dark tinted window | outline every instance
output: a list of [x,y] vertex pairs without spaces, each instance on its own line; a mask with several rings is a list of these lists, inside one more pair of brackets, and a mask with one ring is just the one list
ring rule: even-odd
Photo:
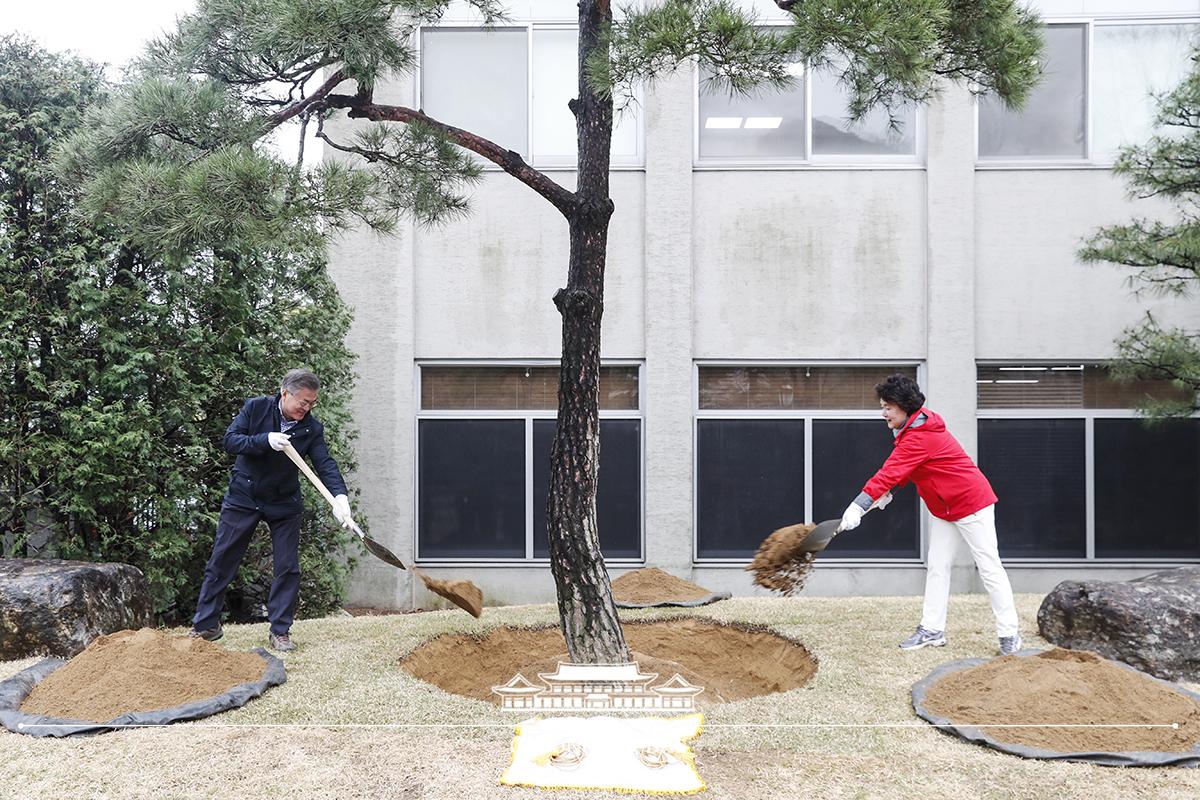
[[1149,426],[1139,419],[1096,419],[1094,424],[1095,482],[1095,555],[1101,558],[1195,558],[1200,555],[1200,420],[1172,420]]
[[[602,553],[607,558],[640,558],[641,525],[640,420],[607,420],[600,421],[600,462],[597,491],[597,522]],[[534,474],[533,498],[534,528],[534,557],[548,557],[548,542],[545,525],[549,480],[549,457],[557,421],[540,419],[533,422]]]
[[[874,420],[813,420],[813,522],[839,517],[867,481],[881,466],[893,449],[893,438],[885,423]],[[919,557],[919,527],[918,496],[912,486],[893,491],[894,500],[882,511],[874,511],[864,517],[860,528],[835,538],[826,549],[828,555],[861,558],[888,557]]]
[[1001,557],[1086,557],[1085,424],[1083,419],[986,419],[978,421],[980,467],[997,493],[996,522]]
[[422,558],[451,557],[525,557],[525,493],[524,420],[422,420],[419,425],[419,551]]
[[747,558],[752,556],[760,542],[776,528],[804,521],[803,473],[804,465],[804,422],[800,420],[702,420],[697,421],[697,489],[698,493],[697,556],[703,558]]

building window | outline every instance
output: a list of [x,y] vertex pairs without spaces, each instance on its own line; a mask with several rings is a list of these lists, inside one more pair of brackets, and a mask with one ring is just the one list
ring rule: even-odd
[[1156,560],[1200,559],[1200,418],[1174,420],[1149,426],[1131,410],[1148,399],[1178,399],[1179,391],[1168,384],[1151,381],[1121,383],[1110,380],[1106,367],[1097,364],[979,365],[978,369],[979,463],[999,497],[996,513],[1001,555],[1006,558]]
[[697,163],[743,162],[766,163],[916,161],[918,116],[916,107],[901,108],[894,115],[895,124],[885,109],[875,108],[862,120],[852,126],[847,118],[848,91],[838,80],[841,71],[836,66],[809,74],[802,63],[793,67],[794,85],[781,91],[765,88],[748,95],[732,95],[711,85],[711,74],[702,70],[699,81],[697,135]]
[[980,161],[1043,160],[1089,160],[1110,163],[1120,146],[1144,141],[1150,133],[1154,110],[1152,94],[1173,89],[1189,71],[1191,49],[1198,27],[1193,23],[1165,22],[1132,23],[1107,21],[1047,25],[1044,31],[1043,76],[1020,111],[1009,110],[994,95],[981,96],[978,107],[978,153]]
[[[548,558],[545,511],[549,479],[549,454],[556,424],[558,367],[545,365],[459,366],[429,364],[420,366],[420,409],[418,413],[417,490],[417,559],[523,560]],[[639,560],[642,556],[642,428],[638,365],[603,365],[600,378],[600,412],[601,460],[597,492],[597,512],[601,548],[605,558]]]
[[[545,167],[574,167],[576,162],[576,120],[566,104],[577,95],[577,31],[574,27],[532,25],[519,27],[475,28],[427,27],[421,32],[420,107],[433,118],[478,134],[520,154],[535,165]],[[640,166],[640,114],[636,103],[615,116],[612,138],[611,163],[615,166]]]
[[[893,440],[879,416],[879,406],[872,387],[889,374],[900,372],[916,378],[914,366],[795,366],[699,365],[698,370],[698,403],[696,421],[696,559],[747,560],[770,531],[782,526],[837,517],[889,454]],[[853,536],[837,537],[826,551],[828,557],[875,559],[919,558],[920,522],[917,496],[911,486],[895,491],[895,500],[885,513],[868,515]]]

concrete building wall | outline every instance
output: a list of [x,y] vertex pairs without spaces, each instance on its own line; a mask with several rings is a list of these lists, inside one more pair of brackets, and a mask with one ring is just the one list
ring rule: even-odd
[[[1200,327],[1200,311],[1194,302],[1131,299],[1116,267],[1080,265],[1073,255],[1090,230],[1142,213],[1163,214],[1162,204],[1130,200],[1105,166],[996,168],[976,164],[974,99],[963,87],[950,87],[925,109],[919,164],[880,167],[714,168],[694,165],[695,79],[686,71],[657,83],[642,99],[644,166],[614,171],[602,357],[641,361],[644,562],[718,590],[758,594],[740,565],[694,561],[695,364],[706,360],[919,363],[924,389],[969,453],[976,454],[976,362],[1110,358],[1115,335],[1150,308],[1167,321]],[[342,238],[334,250],[334,277],[357,313],[350,344],[360,355],[356,412],[362,505],[381,540],[407,560],[415,551],[417,369],[421,360],[494,361],[554,360],[559,354],[560,318],[550,298],[565,281],[568,229],[557,211],[533,192],[503,173],[490,171],[472,194],[473,214],[436,228],[406,228],[392,241],[357,232]],[[924,569],[917,561],[863,563],[829,560],[808,583],[809,594],[911,594],[923,589]],[[555,595],[546,564],[440,563],[425,565],[435,577],[468,577],[482,588],[489,603],[549,602]],[[434,600],[405,574],[366,558],[353,579],[351,601],[373,605],[430,607]],[[1132,577],[1152,570],[1153,564],[1015,564],[1009,572],[1016,591],[1046,591],[1065,577]],[[1046,14],[1200,13],[1200,2],[1042,1],[1038,5]],[[542,0],[512,3],[514,21],[570,21],[574,7]],[[952,579],[955,591],[982,590],[964,551]],[[388,88],[398,102],[412,101],[413,85]],[[782,18],[772,2],[755,0],[766,20]],[[571,188],[575,173],[556,169],[551,176]],[[447,20],[468,23],[474,17],[458,9]],[[640,564],[622,564],[613,576]]]

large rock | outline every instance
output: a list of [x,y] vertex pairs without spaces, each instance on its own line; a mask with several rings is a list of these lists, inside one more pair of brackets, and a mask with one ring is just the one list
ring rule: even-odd
[[1039,631],[1044,638],[1061,647],[1089,650],[1108,658],[1124,662],[1161,678],[1176,681],[1200,682],[1200,565],[1159,571],[1130,581],[1063,581],[1045,598],[1038,612]]
[[100,635],[126,629],[136,629],[153,624],[152,606],[147,582],[139,569],[126,564],[27,559],[1,559],[0,564],[0,660],[11,660],[37,655],[52,655],[69,659]]

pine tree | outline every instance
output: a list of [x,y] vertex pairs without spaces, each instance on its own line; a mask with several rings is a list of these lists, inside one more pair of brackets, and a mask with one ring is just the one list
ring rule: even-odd
[[[931,99],[943,78],[959,80],[1018,104],[1035,80],[1041,39],[1036,17],[1012,0],[776,0],[792,19],[782,32],[773,31],[733,0],[668,0],[631,7],[616,21],[609,0],[578,1],[578,95],[570,104],[578,132],[576,188],[569,191],[507,148],[414,109],[378,101],[375,88],[414,69],[414,31],[441,19],[449,0],[200,0],[197,11],[150,51],[142,63],[140,78],[93,120],[64,160],[64,175],[85,185],[85,201],[96,216],[122,228],[131,241],[187,252],[226,240],[253,241],[296,219],[320,218],[334,227],[363,223],[386,231],[402,212],[427,225],[467,212],[467,190],[482,176],[475,155],[490,161],[546,199],[565,219],[571,244],[565,284],[552,298],[563,319],[558,421],[552,449],[547,531],[563,632],[574,662],[622,662],[628,655],[597,540],[595,499],[598,458],[598,376],[607,235],[614,206],[608,191],[614,98],[621,104],[635,85],[696,64],[707,71],[714,86],[736,92],[790,84],[793,63],[838,67],[852,92],[851,113]],[[254,145],[265,133],[294,118],[314,127],[329,148],[363,157],[360,163],[329,161],[308,172],[274,161]],[[343,140],[330,134],[323,123],[337,113],[368,124]],[[499,0],[465,0],[487,25],[503,19]]]

